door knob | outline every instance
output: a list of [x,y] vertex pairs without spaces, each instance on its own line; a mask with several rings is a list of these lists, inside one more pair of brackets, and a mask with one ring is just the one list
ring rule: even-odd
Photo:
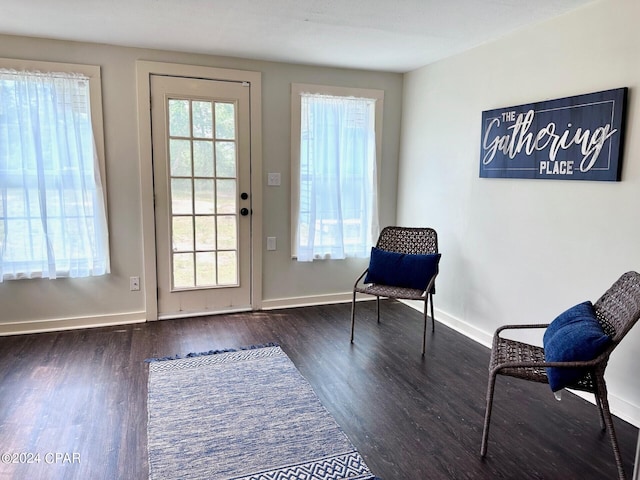
[[240,214],[243,216],[247,216],[249,214],[249,210],[247,208],[243,208],[240,210]]

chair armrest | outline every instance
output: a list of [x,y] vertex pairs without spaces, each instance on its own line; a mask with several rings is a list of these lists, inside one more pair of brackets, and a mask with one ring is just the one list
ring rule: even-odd
[[498,336],[499,337],[500,332],[510,329],[529,329],[546,328],[550,325],[548,323],[546,324],[535,324],[513,325],[505,325],[498,328],[495,332],[494,336]]
[[508,368],[525,368],[529,367],[544,368],[548,367],[563,368],[583,368],[594,367],[601,363],[603,359],[603,354],[589,361],[577,361],[555,362],[540,362],[530,361],[514,362],[516,361],[502,363],[495,366],[492,370],[494,372]]
[[435,282],[435,280],[439,273],[439,269],[436,269],[436,271],[434,274],[431,278],[425,290],[425,295],[429,295],[429,291],[430,293],[433,289]]
[[368,268],[364,270],[364,271],[356,280],[353,288],[355,289],[360,281],[366,274],[368,272]]

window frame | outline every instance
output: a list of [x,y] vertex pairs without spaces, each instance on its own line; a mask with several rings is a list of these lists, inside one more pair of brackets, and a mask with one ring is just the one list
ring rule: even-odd
[[97,65],[67,63],[4,58],[0,58],[0,68],[21,71],[30,71],[44,73],[75,73],[82,74],[89,78],[89,93],[92,127],[96,152],[98,159],[103,199],[105,207],[105,212],[107,227],[109,223],[109,215],[107,199],[107,189],[105,159],[105,148],[101,77],[101,67]]
[[[80,73],[86,75],[89,79],[92,125],[96,150],[98,157],[105,207],[107,204],[104,134],[102,97],[101,76],[101,67],[97,65],[63,63],[57,62],[36,61],[6,58],[0,58],[0,68],[31,71],[38,71],[44,73],[53,73],[57,72],[74,73]],[[108,220],[108,208],[107,210],[107,222]]]
[[382,154],[382,137],[384,102],[384,90],[353,87],[332,86],[312,84],[292,83],[291,88],[291,229],[290,246],[292,259],[297,259],[297,233],[298,215],[300,203],[300,185],[299,181],[300,171],[301,116],[301,94],[305,93],[343,97],[358,97],[375,99],[376,172],[376,191],[380,192],[380,177]]

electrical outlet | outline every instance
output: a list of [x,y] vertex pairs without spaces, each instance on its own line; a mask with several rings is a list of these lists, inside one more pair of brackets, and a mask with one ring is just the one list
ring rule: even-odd
[[130,291],[139,291],[140,289],[140,278],[137,276],[133,276],[131,277],[130,278]]
[[267,250],[270,251],[275,251],[276,249],[276,237],[267,237]]

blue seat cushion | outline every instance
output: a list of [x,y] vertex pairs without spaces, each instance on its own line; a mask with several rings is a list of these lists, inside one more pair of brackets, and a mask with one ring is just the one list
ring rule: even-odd
[[441,254],[406,254],[387,251],[374,247],[372,247],[369,268],[366,276],[364,282],[400,287],[417,289],[424,291],[432,277],[437,273]]
[[[574,306],[562,313],[547,327],[543,339],[545,362],[590,361],[600,355],[610,345],[611,337],[605,334],[596,316],[592,303],[588,301]],[[582,368],[571,368],[549,367],[546,370],[550,386],[554,392],[573,384],[585,375],[586,370]]]

